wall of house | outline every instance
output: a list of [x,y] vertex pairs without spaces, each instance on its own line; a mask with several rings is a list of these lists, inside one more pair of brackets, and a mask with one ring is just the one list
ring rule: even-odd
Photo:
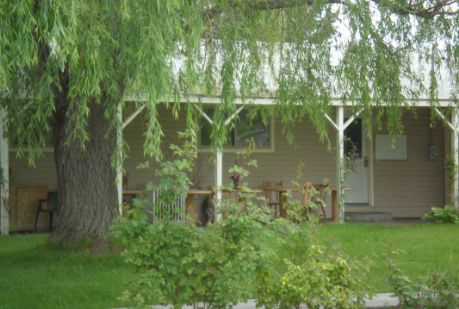
[[[416,117],[407,114],[404,118],[408,149],[408,159],[403,161],[374,161],[374,185],[375,207],[355,207],[348,210],[355,211],[381,211],[390,212],[397,217],[419,217],[434,205],[443,205],[445,200],[444,167],[444,160],[428,161],[428,146],[433,143],[441,150],[445,148],[444,127],[440,124],[433,129],[429,128],[429,113],[427,109],[419,109]],[[258,161],[258,168],[252,170],[248,179],[250,186],[254,188],[261,187],[264,180],[283,181],[284,186],[290,186],[290,182],[295,179],[300,161],[304,164],[302,181],[321,182],[327,178],[334,187],[336,169],[334,144],[334,132],[330,128],[331,150],[325,143],[320,141],[311,123],[306,120],[294,127],[294,144],[289,144],[283,135],[281,123],[275,121],[274,140],[274,151],[266,153],[254,153],[252,157]],[[123,133],[129,147],[128,156],[124,166],[128,189],[141,189],[150,181],[156,181],[154,160],[150,159],[150,168],[138,168],[139,164],[144,163],[146,159],[143,153],[143,144],[145,128],[145,120],[141,114],[126,127]],[[48,152],[36,162],[36,168],[29,167],[24,159],[18,159],[12,153],[10,163],[12,185],[25,184],[47,184],[50,191],[56,190],[56,180],[53,154]],[[164,133],[162,148],[166,159],[170,157],[169,144],[178,142],[177,133],[185,128],[183,115],[176,121],[169,110],[161,109],[159,113]],[[213,185],[214,169],[212,152],[200,152],[195,168],[198,172],[193,175],[195,186],[203,188]],[[224,183],[231,182],[228,170],[235,162],[236,153],[224,152]]]
[[[445,131],[443,125],[437,121],[433,128],[429,128],[430,120],[430,111],[426,108],[418,108],[415,115],[411,113],[406,113],[403,118],[404,129],[407,136],[407,160],[374,160],[374,193],[375,211],[382,211],[391,213],[396,217],[419,217],[426,213],[433,206],[441,206],[445,204],[445,175],[444,171],[445,159],[444,147],[445,141]],[[441,152],[440,159],[432,161],[428,159],[428,145],[436,145]],[[376,134],[385,134],[385,129],[374,132]],[[366,210],[353,207],[351,211],[364,211]]]
[[[300,181],[321,182],[328,177],[334,185],[335,170],[334,151],[327,151],[327,145],[320,142],[314,129],[308,121],[294,127],[295,144],[289,144],[282,133],[282,126],[278,123],[274,123],[274,152],[255,152],[250,159],[257,159],[258,167],[249,169],[251,173],[247,180],[252,188],[261,188],[264,180],[282,181],[285,186],[291,186],[291,181],[296,179],[297,170],[301,161],[304,166],[302,170],[303,176]],[[155,181],[154,172],[154,167],[147,170],[141,170],[134,168],[144,160],[142,153],[142,133],[145,128],[144,121],[139,118],[125,129],[124,135],[129,144],[130,150],[129,158],[126,162],[125,167],[129,179],[128,183],[129,189],[140,189],[149,181]],[[212,152],[206,151],[200,151],[193,175],[193,182],[196,187],[205,189],[214,185],[214,156]],[[178,143],[176,132],[184,129],[183,119],[174,120],[171,113],[163,110],[160,114],[165,134],[163,149],[166,159],[169,155],[167,149],[169,143]],[[229,170],[236,162],[236,153],[225,151],[223,157],[223,180],[226,185],[231,182]]]

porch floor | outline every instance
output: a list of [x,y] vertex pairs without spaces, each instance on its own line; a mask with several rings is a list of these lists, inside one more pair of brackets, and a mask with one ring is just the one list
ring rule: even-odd
[[392,222],[393,218],[391,213],[383,212],[346,212],[345,216],[346,220],[346,221],[355,222]]

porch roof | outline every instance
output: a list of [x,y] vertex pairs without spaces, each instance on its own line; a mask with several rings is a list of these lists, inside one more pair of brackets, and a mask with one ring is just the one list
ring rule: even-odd
[[[235,104],[240,105],[266,105],[266,106],[279,104],[275,95],[260,95],[258,96],[254,96],[242,98],[238,96],[235,100]],[[180,98],[180,103],[191,103],[214,104],[221,104],[221,97],[216,95],[211,96],[194,94],[187,96],[182,95]],[[428,98],[422,98],[418,99],[407,99],[404,106],[411,107],[432,107],[432,104]],[[438,107],[456,107],[453,97],[445,97],[443,98],[439,98],[435,105]],[[341,98],[337,97],[333,97],[329,103],[333,106],[344,106],[351,107],[355,105],[354,101],[343,102]],[[147,102],[147,97],[144,93],[139,95],[129,95],[125,97],[125,101]],[[374,106],[384,106],[384,104],[374,104]],[[173,102],[173,99],[166,99],[165,101]]]

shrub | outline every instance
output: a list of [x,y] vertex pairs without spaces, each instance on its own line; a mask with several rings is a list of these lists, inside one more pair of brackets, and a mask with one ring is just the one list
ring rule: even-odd
[[114,228],[113,236],[120,240],[124,247],[123,253],[127,262],[135,266],[138,276],[125,294],[125,298],[138,306],[149,304],[171,304],[178,308],[186,304],[194,304],[201,302],[219,307],[226,307],[238,302],[247,300],[251,295],[251,288],[254,284],[256,269],[261,249],[256,240],[262,226],[259,222],[245,214],[225,218],[221,223],[202,228],[198,228],[191,225],[177,222],[160,221],[153,224],[148,224],[145,212],[134,209],[130,219],[119,222]]
[[[350,265],[341,256],[324,251],[313,243],[311,236],[311,224],[298,224],[282,219],[272,221],[266,207],[253,195],[247,194],[248,184],[242,181],[240,188],[246,192],[237,191],[237,199],[223,201],[220,221],[203,228],[194,227],[191,223],[175,222],[166,215],[160,220],[152,220],[146,208],[147,201],[141,197],[134,200],[133,207],[126,216],[115,223],[112,229],[112,237],[122,248],[126,261],[135,267],[138,275],[124,294],[124,298],[137,307],[155,304],[171,304],[176,308],[189,304],[204,303],[205,307],[227,308],[251,298],[257,298],[260,305],[285,308],[305,303],[312,307],[323,306],[328,307],[351,308],[360,306],[362,301],[361,286]],[[189,182],[187,177],[195,148],[185,143],[187,151],[174,146],[175,160],[161,163],[160,172],[161,180],[158,186],[149,185],[149,189],[159,188],[161,192],[153,206],[161,212],[160,203],[169,203],[185,191]],[[246,177],[248,170],[235,166],[231,169]]]
[[446,205],[445,207],[441,208],[433,207],[430,212],[426,213],[423,217],[432,221],[436,223],[448,223],[459,224],[459,213],[455,206],[453,205]]
[[267,250],[264,266],[258,274],[257,289],[257,296],[258,304],[270,308],[297,308],[302,304],[306,304],[310,308],[359,308],[363,307],[364,289],[361,281],[357,275],[363,268],[352,267],[343,257],[338,254],[325,251],[311,239],[311,228],[306,225],[295,225],[286,221],[277,225],[277,245],[272,246],[270,251]]

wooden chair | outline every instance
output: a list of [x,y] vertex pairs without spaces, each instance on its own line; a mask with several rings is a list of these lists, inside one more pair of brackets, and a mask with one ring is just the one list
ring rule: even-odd
[[37,226],[39,218],[39,216],[41,212],[48,213],[49,218],[48,225],[48,231],[52,233],[53,225],[53,216],[54,214],[58,209],[57,192],[49,192],[48,195],[47,199],[39,199],[38,201],[36,214],[34,226],[34,232],[37,232]]
[[309,216],[309,214],[313,208],[320,208],[322,217],[326,220],[326,214],[324,204],[326,199],[326,195],[328,187],[328,184],[314,184],[311,182],[305,182],[304,188],[303,205],[305,209],[306,216]]
[[281,189],[283,185],[282,181],[278,182],[266,180],[264,180],[263,183],[263,188],[267,202],[268,207],[272,208],[274,211],[274,218],[275,218],[279,217],[280,213],[280,194],[279,189]]

